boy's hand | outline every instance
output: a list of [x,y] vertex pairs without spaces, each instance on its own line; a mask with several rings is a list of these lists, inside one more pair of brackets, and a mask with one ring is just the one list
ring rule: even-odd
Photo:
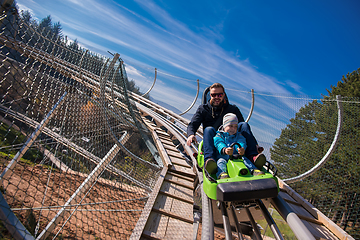
[[225,149],[225,153],[230,156],[233,154],[233,148],[231,147],[229,147]]
[[239,154],[239,155],[243,156],[245,154],[245,150],[242,146],[242,148],[237,148],[237,150]]

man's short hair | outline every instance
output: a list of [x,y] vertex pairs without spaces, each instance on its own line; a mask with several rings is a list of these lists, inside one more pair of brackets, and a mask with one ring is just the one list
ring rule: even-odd
[[225,92],[223,85],[219,83],[215,83],[211,85],[210,88],[210,89],[215,88],[222,88],[223,92]]

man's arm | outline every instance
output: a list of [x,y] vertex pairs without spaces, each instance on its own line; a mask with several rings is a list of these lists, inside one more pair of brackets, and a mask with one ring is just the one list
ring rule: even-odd
[[196,132],[200,126],[203,120],[203,115],[202,117],[201,110],[202,106],[199,106],[196,112],[193,116],[187,128],[187,137],[188,135],[187,141],[187,145],[190,146],[192,142],[196,142],[196,138],[195,136]]

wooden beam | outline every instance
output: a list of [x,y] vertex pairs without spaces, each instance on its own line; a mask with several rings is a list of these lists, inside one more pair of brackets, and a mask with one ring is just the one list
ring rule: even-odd
[[131,240],[139,240],[142,235],[145,226],[149,218],[152,209],[159,192],[163,182],[165,178],[166,173],[168,169],[167,166],[164,166],[157,181],[153,190],[149,197],[149,198],[136,225],[130,237]]
[[191,178],[195,178],[196,175],[194,173],[182,172],[177,170],[172,166],[173,167],[169,168],[169,171],[172,172],[180,174]]
[[193,190],[194,190],[194,187],[189,185],[185,184],[175,181],[169,179],[165,179],[163,180],[177,185]]
[[291,204],[299,206],[302,206],[302,204],[295,201],[290,200],[285,198],[283,198],[284,200],[285,201]]
[[314,223],[320,225],[324,225],[323,223],[313,218],[301,215],[302,214],[297,214],[297,215],[299,218],[308,222]]
[[176,165],[188,168],[191,168],[191,166],[189,166],[186,162],[184,163],[176,162],[172,161],[173,164]]
[[152,136],[159,151],[160,155],[164,162],[167,167],[171,167],[172,165],[172,163],[160,139],[157,134],[157,131],[151,131],[152,135]]
[[150,232],[145,230],[142,234],[142,237],[146,238],[144,239],[157,240],[161,240],[164,239],[160,237],[155,234],[156,233]]
[[168,172],[167,174],[172,176],[180,178],[188,181],[193,182],[194,180],[194,178],[190,178],[186,176],[181,175],[173,172]]
[[186,199],[182,197],[177,196],[173,194],[171,194],[161,190],[160,193],[164,195],[178,200],[189,203],[189,204],[193,204],[194,202],[194,201]]
[[184,222],[191,223],[191,224],[193,223],[193,219],[189,219],[172,213],[170,212],[165,211],[160,209],[152,208],[153,212],[156,212],[166,216],[180,220]]
[[340,239],[353,240],[355,239],[347,233],[327,217],[311,204],[308,202],[301,196],[293,190],[293,189],[280,179],[279,180],[279,188],[281,189],[285,189],[287,193],[288,194],[294,199],[298,202],[301,203],[302,207],[312,214],[320,222],[327,228],[336,236]]

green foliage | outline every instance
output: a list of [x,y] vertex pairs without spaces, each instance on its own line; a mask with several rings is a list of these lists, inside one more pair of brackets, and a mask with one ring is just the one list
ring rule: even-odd
[[[288,225],[282,218],[281,215],[274,209],[270,208],[268,209],[271,214],[271,215],[279,229],[282,235],[285,240],[296,239],[296,236]],[[275,238],[272,232],[270,227],[268,225],[266,220],[264,219],[260,220],[256,222],[264,229],[261,231],[262,235],[264,235],[273,238]]]
[[3,123],[0,126],[0,138],[1,146],[13,145],[16,144],[23,143],[25,137],[22,133],[18,131],[13,128],[9,128],[9,127],[7,124]]
[[20,18],[28,25],[33,27],[34,28],[38,27],[38,24],[36,20],[32,19],[32,17],[30,11],[26,10],[22,10],[20,14]]
[[279,170],[279,177],[284,178],[294,177],[306,172],[317,164],[327,152],[335,136],[338,120],[338,113],[337,104],[334,99],[336,95],[342,95],[343,121],[339,141],[335,151],[323,167],[312,175],[291,185],[291,187],[341,227],[352,235],[360,237],[360,231],[356,229],[359,223],[358,212],[360,205],[359,197],[360,191],[359,183],[360,179],[359,145],[358,141],[360,133],[359,109],[360,85],[360,68],[340,80],[336,86],[331,86],[331,91],[327,90],[329,94],[321,101],[313,101],[302,107],[296,115],[282,131],[280,137],[276,139],[273,146],[270,150],[272,159]]
[[[281,177],[291,177],[296,176],[304,172],[303,166],[306,165],[313,166],[314,160],[319,160],[319,156],[323,156],[326,152],[327,148],[323,146],[328,146],[332,143],[328,136],[334,136],[334,129],[328,129],[328,124],[321,124],[323,113],[322,111],[326,111],[331,113],[334,109],[333,105],[325,106],[317,101],[313,101],[306,105],[305,107],[301,108],[294,118],[289,120],[290,122],[285,129],[283,129],[279,138],[275,140],[273,147],[271,149],[271,159],[274,160],[281,170],[278,175]],[[303,162],[306,161],[306,164],[298,164],[299,162]]]
[[135,84],[135,82],[133,79],[127,82],[127,88],[128,90],[138,94],[140,94],[139,87],[138,88]]
[[[86,50],[81,48],[79,43],[77,39],[67,42],[66,36],[64,41],[61,24],[60,22],[52,23],[51,14],[41,20],[37,24],[36,20],[32,20],[31,12],[27,11],[21,11],[20,17],[25,23],[35,29],[39,33],[43,36],[70,50],[69,54],[64,52],[62,54],[68,58],[71,63],[78,64],[83,54]],[[90,53],[86,53],[83,63],[82,67],[86,70],[93,72],[98,75],[100,75],[100,67],[94,69],[90,66],[102,66],[105,60],[98,56]],[[125,77],[126,85],[128,90],[141,95],[139,88],[135,84],[135,80],[129,80]],[[24,39],[32,39],[32,41],[26,44],[34,45],[38,40],[38,35],[31,34],[27,29],[24,34],[29,36]],[[50,51],[53,47],[52,43],[48,43],[46,39],[43,45],[46,46],[52,46],[50,47],[45,47],[47,52],[57,52],[57,50],[53,51]],[[149,95],[144,97],[149,99]],[[55,49],[59,49],[56,46]]]
[[[14,129],[13,127],[9,127],[7,124],[3,123],[0,126],[0,142],[1,146],[18,145],[22,145],[26,140],[26,136],[19,131]],[[29,160],[33,162],[35,162],[35,161],[43,158],[43,154],[35,148],[31,148],[24,154],[23,158]],[[15,154],[17,153],[18,149],[14,149],[9,152],[11,154]]]
[[347,74],[348,75],[342,77],[342,80],[337,83],[337,86],[332,86],[331,84],[331,91],[327,89],[326,89],[329,95],[333,97],[333,96],[340,95],[350,97],[355,97],[360,98],[360,68],[357,69],[357,70]]
[[44,33],[42,34],[45,35],[50,35],[55,39],[58,37],[62,37],[62,28],[60,22],[57,22],[53,24],[52,21],[51,15],[46,16],[48,17],[43,18],[40,22],[38,26],[39,31]]
[[83,173],[90,173],[90,171],[88,167],[86,165],[84,161],[82,161],[82,159],[72,157],[71,155],[62,153],[63,152],[57,152],[57,156],[65,165],[74,170]]
[[39,24],[39,28],[42,29],[44,28],[48,30],[51,30],[52,26],[52,22],[51,17],[49,14],[48,16],[42,19]]
[[32,19],[30,11],[26,10],[27,11],[21,11],[20,15],[23,20],[24,21],[28,24],[31,24],[32,20],[31,21],[31,17]]

